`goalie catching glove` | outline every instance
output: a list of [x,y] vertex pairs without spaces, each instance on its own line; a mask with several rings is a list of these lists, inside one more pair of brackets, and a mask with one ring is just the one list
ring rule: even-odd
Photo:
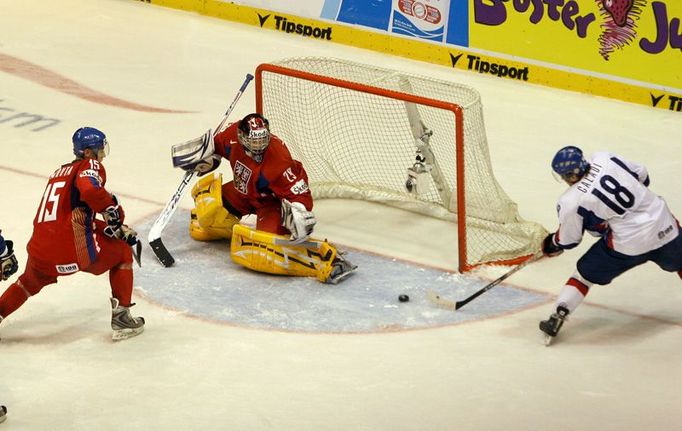
[[281,205],[281,217],[282,225],[289,230],[291,234],[290,239],[295,244],[303,242],[309,238],[313,231],[317,221],[313,213],[306,210],[305,206],[299,202],[290,202],[283,198]]
[[12,275],[17,272],[18,268],[18,262],[13,252],[13,241],[9,240],[5,241],[6,246],[4,251],[0,255],[0,261],[1,271],[0,276],[2,280],[6,280]]
[[172,161],[174,167],[179,167],[185,171],[192,172],[196,172],[201,176],[213,171],[220,165],[221,159],[219,155],[215,154],[215,150],[212,131],[210,129],[201,136],[181,144],[172,146]]
[[213,171],[219,167],[221,160],[221,156],[215,154],[205,159],[198,162],[190,169],[184,167],[181,169],[188,170],[192,170],[202,176]]

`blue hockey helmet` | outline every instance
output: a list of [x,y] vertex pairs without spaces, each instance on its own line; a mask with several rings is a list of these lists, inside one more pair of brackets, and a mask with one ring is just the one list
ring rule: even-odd
[[566,146],[558,151],[551,162],[553,172],[565,180],[567,176],[574,175],[579,178],[583,176],[589,167],[589,163],[584,159],[582,150],[574,146]]
[[73,153],[78,157],[83,157],[84,151],[89,148],[95,151],[104,150],[104,156],[108,155],[109,148],[106,136],[102,131],[92,127],[83,127],[76,130],[72,138],[73,148]]

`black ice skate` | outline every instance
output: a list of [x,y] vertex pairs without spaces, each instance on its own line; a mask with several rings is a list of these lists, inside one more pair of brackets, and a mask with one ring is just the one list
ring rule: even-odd
[[7,409],[5,406],[1,405],[0,406],[0,423],[4,422],[7,417]]
[[136,336],[143,332],[145,321],[143,317],[133,317],[130,313],[129,307],[124,307],[119,305],[119,301],[115,298],[111,298],[112,314],[111,326],[113,331],[112,340],[117,341],[122,340]]
[[561,328],[569,313],[568,309],[562,306],[558,306],[556,312],[551,315],[548,320],[544,320],[539,323],[539,329],[545,333],[545,345],[550,345],[559,332]]
[[330,274],[325,283],[332,284],[337,284],[341,282],[350,276],[357,269],[357,265],[354,265],[348,261],[339,253],[335,258],[332,264],[332,269]]

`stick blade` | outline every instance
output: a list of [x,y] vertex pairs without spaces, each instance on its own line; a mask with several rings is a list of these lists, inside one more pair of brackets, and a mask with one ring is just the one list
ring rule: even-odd
[[169,267],[173,265],[175,261],[174,259],[165,246],[162,242],[161,238],[157,238],[148,242],[153,252],[161,264],[165,267]]
[[456,311],[457,307],[456,302],[443,298],[439,294],[432,290],[427,290],[427,299],[432,303],[436,305],[441,308],[447,309],[452,311]]
[[141,241],[138,240],[133,247],[132,245],[131,248],[132,252],[135,262],[137,263],[138,267],[142,267],[141,262],[142,245]]

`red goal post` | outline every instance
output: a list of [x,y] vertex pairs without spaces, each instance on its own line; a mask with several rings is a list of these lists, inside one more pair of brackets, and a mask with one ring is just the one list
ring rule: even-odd
[[452,83],[338,59],[309,57],[291,59],[259,65],[256,70],[256,110],[269,118],[273,133],[285,140],[294,158],[302,162],[308,173],[314,198],[336,198],[369,200],[452,221],[457,224],[457,236],[459,271],[464,272],[482,264],[518,264],[533,255],[546,232],[540,225],[521,219],[514,203],[506,195],[493,176],[484,130],[480,97],[473,88]]

